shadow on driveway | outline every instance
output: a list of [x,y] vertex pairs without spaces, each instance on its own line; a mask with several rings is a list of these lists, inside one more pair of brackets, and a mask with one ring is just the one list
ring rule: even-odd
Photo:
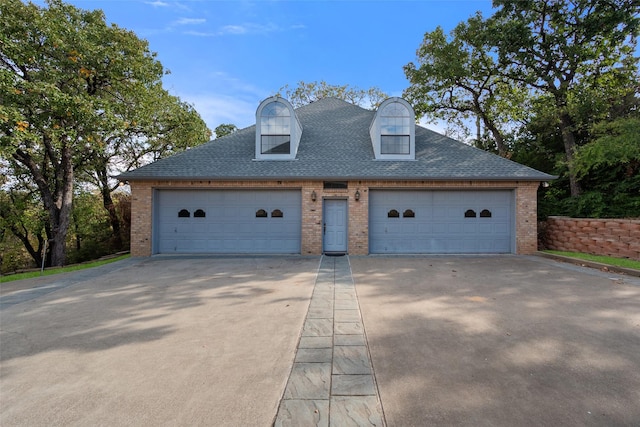
[[444,257],[351,257],[351,263],[385,416],[390,426],[457,425],[517,426],[564,425],[639,425],[640,418],[640,279],[571,267],[533,257],[504,256],[486,257]]
[[27,301],[4,307],[0,313],[0,425],[139,425],[194,425],[266,425],[272,422],[290,370],[316,276],[319,257],[159,257],[138,261],[108,274],[83,279]]

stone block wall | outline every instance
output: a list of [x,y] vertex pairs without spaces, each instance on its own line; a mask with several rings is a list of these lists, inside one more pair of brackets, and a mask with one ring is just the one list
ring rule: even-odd
[[548,217],[543,238],[543,243],[548,249],[573,252],[580,252],[598,255],[619,257],[640,260],[640,220],[616,219],[594,219],[559,217]]

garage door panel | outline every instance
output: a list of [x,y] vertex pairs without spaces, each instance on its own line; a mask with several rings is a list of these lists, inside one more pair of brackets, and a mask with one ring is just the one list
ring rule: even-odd
[[[372,190],[370,194],[370,216],[369,221],[371,253],[504,253],[511,252],[512,240],[512,205],[513,193],[509,191],[428,191]],[[398,210],[401,218],[388,218],[387,213],[392,209]],[[415,218],[404,218],[401,213],[410,208],[415,214]],[[464,217],[467,210],[472,210],[476,216]],[[490,217],[480,215],[485,208],[490,212]]]
[[[155,243],[155,253],[300,253],[301,223],[301,194],[299,190],[271,191],[218,190],[158,190],[156,196]],[[183,209],[189,210],[189,218],[178,218],[178,212]],[[204,217],[193,217],[194,212],[198,209],[204,210]],[[267,212],[267,217],[256,217],[256,212],[261,209]],[[272,216],[275,210],[280,210],[284,215],[280,218]]]

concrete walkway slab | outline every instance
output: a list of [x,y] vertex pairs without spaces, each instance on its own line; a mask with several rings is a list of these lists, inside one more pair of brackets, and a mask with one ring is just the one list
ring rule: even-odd
[[[266,426],[272,423],[293,364],[296,348],[314,286],[319,262],[319,257],[157,257],[114,267],[108,274],[83,273],[80,279],[67,277],[53,290],[4,306],[0,311],[0,422],[2,426],[134,425],[195,425]],[[324,377],[331,378],[329,366]]]
[[431,257],[351,257],[352,270],[386,422],[391,426],[453,425],[458,426],[593,426],[608,425],[631,426],[640,424],[640,279],[559,263],[535,257],[505,256],[439,256]]
[[[298,348],[295,361],[275,422],[275,427],[322,426],[343,427],[384,426],[384,418],[378,395],[362,323],[348,257],[326,257],[322,259],[307,317]],[[340,323],[335,320],[336,313],[346,310],[337,309],[340,301],[350,301],[349,316],[351,323]],[[329,318],[315,319],[317,303],[335,307]]]

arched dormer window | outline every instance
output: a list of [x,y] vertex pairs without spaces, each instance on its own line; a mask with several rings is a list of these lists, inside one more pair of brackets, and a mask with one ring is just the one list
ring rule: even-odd
[[285,105],[280,102],[276,101],[269,104],[262,110],[261,121],[261,154],[290,154],[291,127],[291,114]]
[[415,114],[409,103],[401,98],[395,97],[386,100],[381,104],[375,116],[370,129],[370,134],[374,148],[376,159],[389,160],[411,160],[415,159]]
[[410,154],[410,122],[408,109],[403,105],[397,102],[393,102],[385,106],[381,113],[381,150],[381,154]]
[[272,97],[262,102],[258,108],[256,115],[256,159],[285,160],[294,159],[296,153],[302,130],[293,108],[289,102],[282,98],[276,97]]

